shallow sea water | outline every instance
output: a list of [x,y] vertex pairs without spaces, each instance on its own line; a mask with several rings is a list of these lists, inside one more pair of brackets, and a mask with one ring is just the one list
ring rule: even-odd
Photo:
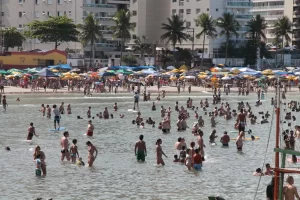
[[[261,138],[255,142],[249,141],[244,143],[243,153],[237,153],[234,141],[230,142],[230,148],[222,148],[217,137],[217,146],[210,146],[207,141],[211,131],[209,118],[199,110],[198,114],[203,116],[205,121],[204,133],[206,158],[202,171],[198,173],[188,171],[184,166],[172,163],[175,152],[174,144],[180,136],[185,138],[187,143],[197,140],[191,133],[191,128],[184,132],[179,132],[175,130],[177,114],[172,113],[172,128],[170,134],[162,134],[160,130],[146,125],[146,129],[140,129],[130,123],[137,113],[127,111],[133,107],[133,94],[107,94],[91,97],[84,97],[79,94],[61,95],[57,94],[53,96],[47,95],[8,95],[8,107],[5,113],[1,109],[0,117],[1,121],[0,126],[1,163],[0,176],[2,180],[0,184],[1,192],[0,199],[34,199],[38,197],[66,200],[71,199],[178,199],[206,199],[211,195],[219,195],[226,199],[237,200],[243,199],[250,200],[254,198],[259,178],[252,175],[256,168],[262,167],[270,128],[270,124],[249,125],[254,135]],[[76,166],[68,162],[60,162],[60,140],[63,132],[49,132],[53,127],[53,119],[47,119],[38,111],[42,103],[51,105],[55,104],[59,105],[62,101],[72,106],[72,115],[62,115],[61,123],[70,133],[69,142],[77,138],[80,157],[87,163],[87,148],[85,144],[89,139],[97,147],[99,154],[92,168]],[[160,106],[170,107],[174,110],[175,101],[179,101],[180,105],[186,106],[186,99],[191,96],[194,105],[199,106],[200,99],[208,98],[211,102],[211,93],[190,94],[185,93],[178,96],[171,94],[161,101],[156,103],[157,111],[151,111],[152,102],[140,102],[140,108],[144,119],[150,117],[155,120],[157,125],[160,120]],[[247,97],[233,94],[224,98],[223,102],[229,102],[233,110],[237,108],[235,104],[239,101],[249,102],[260,121],[258,110],[268,111],[272,114],[270,99],[273,95],[269,93],[262,106],[258,108],[254,106],[256,95],[251,95]],[[92,115],[103,111],[106,105],[116,118],[107,120],[94,119],[93,123],[95,127],[94,136],[90,139],[83,135],[87,125],[86,112],[89,105],[92,106]],[[39,144],[46,155],[47,171],[47,176],[43,178],[35,177],[35,165],[33,161],[33,148]],[[148,153],[145,163],[137,163],[134,153],[134,146],[140,134],[144,135]],[[155,143],[158,138],[163,139],[162,147],[168,158],[164,159],[166,164],[163,168],[156,166],[155,149]],[[217,117],[217,135],[221,136],[223,131],[233,131],[234,120],[226,122],[223,118]],[[266,162],[274,166],[275,120],[274,122]],[[265,200],[265,189],[272,177],[262,177],[256,200]],[[30,122],[34,122],[39,137],[34,137],[32,144],[26,141],[28,127]],[[191,117],[187,122],[190,128],[196,120],[192,110],[189,110]],[[119,109],[116,113],[112,111],[114,102],[118,102]],[[8,152],[4,150],[5,145],[12,149]],[[125,114],[125,118],[119,119],[120,113]],[[80,120],[76,119],[78,114],[84,118]],[[300,98],[297,96],[290,96],[290,99]],[[300,181],[296,175],[296,186]],[[236,134],[230,133],[230,137],[236,137]],[[21,98],[21,102],[16,102],[17,97]],[[213,109],[211,104],[208,112]],[[293,114],[298,118],[299,113]]]

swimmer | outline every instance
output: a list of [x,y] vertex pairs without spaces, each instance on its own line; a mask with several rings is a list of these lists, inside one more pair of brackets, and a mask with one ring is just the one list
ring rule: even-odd
[[108,109],[106,106],[105,109],[103,113],[103,118],[105,119],[109,119],[109,114]]
[[206,147],[204,143],[203,136],[204,133],[201,131],[200,133],[199,131],[199,136],[197,137],[197,141],[199,148],[201,156],[202,154],[203,162],[204,160],[204,154],[205,156],[204,148]]
[[283,187],[283,191],[284,199],[287,200],[294,200],[295,198],[300,199],[299,194],[298,196],[297,188],[293,185],[294,183],[294,178],[292,176],[288,176],[286,182],[288,183]]
[[46,106],[47,114],[47,118],[51,118],[51,109],[49,105]]
[[253,176],[264,176],[264,174],[261,169],[262,168],[258,168],[257,167],[256,172],[253,173]]
[[69,152],[68,148],[69,150],[69,145],[67,137],[68,138],[69,137],[69,133],[70,132],[66,131],[63,133],[63,137],[62,137],[60,142],[61,146],[61,161],[63,161],[66,156],[66,158],[69,162],[70,160],[70,156]]
[[156,151],[157,165],[161,165],[160,164],[164,166],[165,164],[162,158],[162,154],[163,155],[167,158],[167,157],[163,151],[161,146],[162,142],[161,138],[160,140],[159,138],[156,142]]
[[200,171],[202,167],[202,161],[203,159],[200,153],[199,154],[199,149],[196,149],[195,151],[195,155],[193,157],[193,163],[194,163],[193,167],[196,171]]
[[134,151],[137,158],[137,161],[140,161],[145,162],[145,158],[147,153],[146,147],[146,143],[143,140],[144,136],[142,135],[139,136],[139,141],[137,141],[135,145],[135,149]]
[[115,112],[116,111],[118,110],[118,108],[117,103],[115,103],[113,108]]
[[244,131],[245,131],[245,126],[247,125],[246,122],[246,116],[244,112],[244,109],[241,109],[239,114],[238,114],[235,126],[235,128],[239,130],[239,132]]
[[77,140],[75,139],[74,138],[72,142],[73,144],[70,148],[71,158],[71,162],[75,163],[76,161],[76,154],[79,159],[79,155],[77,147],[76,143],[77,145]]
[[270,166],[270,164],[268,163],[264,166],[266,166],[266,170],[264,174],[265,175],[274,175],[274,172]]
[[58,130],[60,127],[60,120],[61,116],[59,110],[58,110],[56,105],[54,103],[53,107],[54,119],[54,129],[56,129],[56,122],[58,125]]
[[93,136],[94,127],[91,120],[89,120],[88,123],[86,135],[90,137]]
[[42,175],[41,164],[41,158],[40,160],[41,156],[42,155],[37,155],[35,161],[36,164],[36,168],[35,172],[36,176],[41,176]]
[[36,136],[35,129],[33,126],[33,123],[31,122],[29,127],[28,130],[27,140],[32,140],[33,136],[35,135],[37,138],[38,136],[37,134]]
[[81,166],[85,166],[85,163],[83,162],[81,156],[76,163],[76,165]]
[[151,111],[152,109],[152,111],[156,111],[156,107],[155,102],[153,102],[152,107]]
[[187,153],[185,149],[187,148],[184,146],[182,146],[182,150],[180,152],[179,157],[181,162],[184,163],[184,162],[186,158]]
[[6,146],[8,147],[5,147],[6,152],[7,151],[10,151],[11,150],[10,147]]
[[140,128],[143,129],[145,128],[145,126],[144,122],[141,122]]
[[137,92],[135,92],[134,99],[134,105],[133,110],[135,110],[137,108],[139,111],[139,96]]
[[103,117],[103,115],[101,111],[99,114],[99,118],[102,119]]
[[242,151],[243,144],[244,132],[242,131],[240,131],[236,141],[237,150],[240,151]]
[[87,118],[91,118],[91,107],[89,105],[87,113]]
[[113,114],[110,114],[111,119],[115,118],[114,117]]
[[118,115],[121,117],[119,118],[124,118],[125,115],[123,114]]
[[230,138],[228,135],[226,131],[225,131],[223,136],[221,137],[220,142],[221,142],[223,146],[229,146]]
[[7,96],[3,95],[2,103],[4,111],[6,111],[7,106],[8,106],[7,102],[6,97]]
[[214,134],[216,134],[216,130],[214,129],[210,135],[209,138],[210,139],[209,143],[211,144],[215,143],[215,138],[219,137],[216,135]]
[[179,160],[178,155],[174,155],[174,159],[173,162],[180,162],[180,158]]
[[15,100],[18,102],[20,102],[20,99],[18,98]]
[[[89,141],[85,144],[88,146],[88,163],[89,167],[93,167],[92,166],[97,156],[98,152],[95,146]],[[94,152],[96,152],[95,156],[94,153]]]
[[38,156],[40,156],[39,158],[41,161],[41,167],[44,177],[46,174],[46,168],[45,157],[46,159],[44,152],[42,151],[41,150],[40,146],[36,146],[35,151],[33,155],[34,159],[34,161],[36,160]]
[[71,110],[71,106],[72,105],[68,104],[67,109],[67,114],[71,114],[72,113]]
[[186,152],[186,157],[184,162],[185,166],[189,169],[187,170],[190,170],[192,166],[192,159],[190,155],[190,149],[187,149]]
[[46,109],[43,103],[41,106],[41,109],[38,111],[40,111],[44,114],[42,115],[45,116]]
[[59,112],[62,114],[66,113],[65,112],[64,107],[64,102],[62,102],[59,108]]

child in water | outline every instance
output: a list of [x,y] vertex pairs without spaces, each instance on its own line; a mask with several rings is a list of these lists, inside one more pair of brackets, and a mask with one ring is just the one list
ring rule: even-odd
[[81,157],[80,157],[77,162],[76,165],[81,166],[85,166],[85,163],[83,162]]
[[114,107],[114,111],[117,111],[118,110],[117,103],[115,103],[113,109]]
[[35,161],[36,163],[36,171],[35,169],[36,176],[41,176],[42,173],[41,168],[41,158],[40,160],[41,155],[39,153],[36,157]]
[[76,161],[76,154],[79,159],[79,154],[77,149],[77,145],[75,144],[77,144],[77,140],[75,139],[72,140],[73,144],[70,148],[71,158],[71,162],[75,163]]
[[71,106],[72,105],[68,104],[67,109],[67,114],[71,114]]

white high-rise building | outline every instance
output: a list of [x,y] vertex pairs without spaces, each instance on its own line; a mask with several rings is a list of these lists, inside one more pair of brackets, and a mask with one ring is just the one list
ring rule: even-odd
[[[1,24],[3,28],[8,27],[16,27],[21,33],[27,29],[26,25],[31,22],[35,20],[47,20],[51,16],[61,16],[65,15],[73,20],[75,24],[81,23],[82,19],[82,0],[19,0],[0,0],[1,6],[2,17]],[[23,43],[23,50],[29,50],[36,49],[49,50],[54,49],[54,43],[41,43],[36,39],[29,39]],[[82,48],[80,43],[71,42],[67,43],[64,43],[57,47],[60,50],[65,50],[66,48],[73,49],[80,49]]]
[[[247,0],[165,0],[158,3],[157,0],[131,0],[130,10],[135,13],[137,13],[137,17],[133,18],[132,22],[136,23],[136,31],[134,32],[134,36],[141,36],[146,34],[149,40],[157,40],[164,32],[161,28],[161,23],[166,22],[167,18],[173,15],[179,15],[182,19],[186,21],[186,32],[192,38],[193,34],[195,35],[201,31],[201,28],[196,26],[195,20],[201,13],[208,13],[215,19],[221,17],[224,12],[229,12],[235,14],[237,21],[242,25],[238,31],[239,37],[233,36],[230,38],[237,43],[243,41],[245,37],[244,34],[247,30],[246,23],[250,20],[252,16],[250,12],[252,5],[251,1]],[[214,39],[207,37],[204,46],[205,57],[211,57],[219,52],[220,45],[225,41],[224,37],[217,35]],[[203,47],[203,38],[194,39],[194,54],[198,50],[202,51]],[[177,44],[177,47],[192,49],[193,44],[192,40],[189,40],[181,44]],[[152,37],[153,34],[148,34],[147,30],[151,30],[155,30],[155,37]],[[160,41],[160,46],[166,45],[164,41]],[[148,16],[150,15],[156,17],[154,18]],[[201,52],[197,55],[202,56]]]
[[274,28],[273,27],[279,17],[281,17],[288,13],[289,12],[285,12],[285,3],[290,2],[288,1],[293,2],[293,0],[252,0],[253,2],[253,8],[251,11],[254,17],[258,14],[259,14],[264,17],[267,23],[267,29],[265,30],[266,40],[267,45],[268,43],[272,44],[275,38],[274,32]]

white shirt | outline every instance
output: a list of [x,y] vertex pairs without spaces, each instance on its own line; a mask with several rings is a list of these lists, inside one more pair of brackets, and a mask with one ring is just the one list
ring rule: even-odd
[[60,113],[58,109],[56,108],[52,110],[54,111],[53,112],[55,116],[60,116]]

